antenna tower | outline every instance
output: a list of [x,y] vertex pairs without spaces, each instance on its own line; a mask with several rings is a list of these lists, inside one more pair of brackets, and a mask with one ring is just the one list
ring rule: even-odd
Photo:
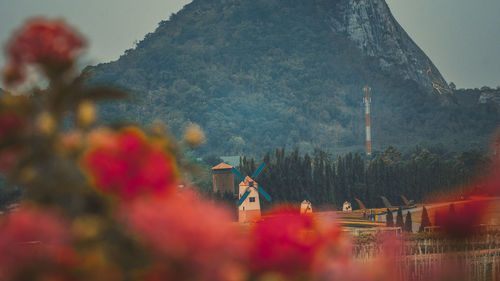
[[367,86],[365,86],[364,88],[365,94],[365,98],[364,96],[363,100],[365,107],[366,128],[366,154],[367,156],[371,156],[371,137],[370,116],[370,110],[371,104],[370,91],[371,89]]

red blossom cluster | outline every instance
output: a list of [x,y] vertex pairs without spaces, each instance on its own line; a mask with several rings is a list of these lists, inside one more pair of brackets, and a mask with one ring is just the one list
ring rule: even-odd
[[218,205],[207,201],[190,191],[184,191],[165,198],[157,197],[150,197],[135,201],[129,205],[125,205],[120,213],[128,227],[156,254],[159,259],[153,275],[157,276],[160,280],[166,280],[172,278],[176,280],[241,280],[245,272],[243,266],[247,261],[247,242],[238,231],[238,227],[233,221],[229,211]]
[[40,65],[46,71],[55,71],[64,70],[73,64],[79,51],[85,46],[85,41],[72,29],[63,20],[32,19],[25,24],[11,39],[8,44],[6,51],[9,58],[9,62],[5,72],[5,80],[7,83],[18,82],[24,79],[25,71],[25,67],[30,64]]
[[319,235],[317,227],[312,216],[300,215],[297,211],[287,210],[276,210],[269,217],[256,224],[251,234],[252,244],[250,252],[252,263],[250,264],[256,272],[277,271],[289,275],[302,274],[310,270],[315,256],[320,247],[323,240]]
[[27,121],[24,116],[22,116],[18,113],[14,111],[2,111],[0,114],[0,139],[4,139],[15,136],[15,135],[20,133],[26,125]]
[[177,182],[176,171],[174,159],[163,150],[151,143],[141,131],[131,128],[125,128],[118,132],[105,135],[106,139],[98,142],[84,155],[83,160],[84,167],[89,173],[90,177],[94,180],[96,187],[105,192],[114,194],[124,199],[131,199],[143,194],[149,194],[153,193],[157,195],[167,193],[175,187]]
[[21,277],[24,274],[28,274],[28,270],[36,270],[36,272],[51,275],[58,275],[75,263],[75,254],[71,246],[71,235],[63,219],[55,213],[37,209],[24,207],[0,221],[0,280],[14,280]]

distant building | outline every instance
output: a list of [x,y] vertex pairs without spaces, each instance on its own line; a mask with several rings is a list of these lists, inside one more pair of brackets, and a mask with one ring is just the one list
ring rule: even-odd
[[240,200],[247,190],[249,193],[243,202],[239,207],[238,216],[238,221],[241,223],[251,223],[256,221],[261,218],[261,214],[259,194],[257,190],[258,186],[258,183],[254,181],[249,177],[247,176],[244,182],[242,181],[239,185],[239,195],[238,197]]
[[312,205],[310,201],[305,200],[303,201],[302,202],[300,208],[300,214],[308,214],[313,212],[312,209]]
[[345,203],[344,201],[343,208],[343,212],[352,212],[352,207],[350,202],[346,201]]
[[235,194],[234,183],[234,178],[233,174],[231,170],[232,166],[228,164],[224,163],[220,163],[212,168],[213,184],[213,191],[216,192],[218,191],[222,193],[226,192],[230,192],[231,194]]

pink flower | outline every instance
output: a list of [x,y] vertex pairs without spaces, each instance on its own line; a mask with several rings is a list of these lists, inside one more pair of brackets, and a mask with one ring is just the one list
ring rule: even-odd
[[58,216],[53,213],[24,207],[8,216],[4,220],[0,222],[0,276],[6,278],[6,280],[15,279],[17,275],[23,274],[27,271],[31,270],[36,272],[40,271],[53,275],[59,275],[58,270],[70,266],[74,260],[73,252],[70,246],[70,235],[68,231],[68,227]]
[[271,213],[269,217],[256,224],[251,232],[250,261],[250,265],[255,273],[276,272],[289,276],[293,276],[297,277],[310,272],[315,264],[315,260],[330,243],[337,243],[339,239],[340,228],[334,225],[333,227],[324,229],[320,226],[313,216],[305,215],[300,215],[298,211],[286,210],[278,210]]
[[89,152],[83,157],[83,166],[88,171],[96,186],[101,190],[105,192],[114,194],[124,199],[132,199],[142,194],[163,194],[172,190],[176,185],[176,167],[173,158],[160,148],[149,142],[146,138],[139,130],[128,128],[122,130],[115,134],[110,134],[106,142],[102,142],[91,148]]
[[155,253],[158,260],[156,265],[145,280],[240,280],[244,273],[243,266],[247,251],[246,244],[239,234],[237,224],[232,222],[231,215],[225,208],[198,198],[195,194],[185,190],[180,194],[176,194],[167,198],[149,198],[142,200],[137,200],[124,207],[121,213],[127,227]]

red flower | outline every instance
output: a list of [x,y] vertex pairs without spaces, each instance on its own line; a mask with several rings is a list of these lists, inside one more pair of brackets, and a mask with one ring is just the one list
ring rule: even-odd
[[6,82],[11,82],[19,79],[23,77],[24,67],[28,64],[38,64],[48,69],[65,69],[73,63],[76,55],[85,45],[84,40],[62,20],[49,20],[40,18],[27,21],[23,27],[10,39],[6,51],[10,61],[10,65],[6,74]]
[[166,198],[147,198],[147,200],[137,200],[124,207],[121,213],[125,220],[126,225],[155,253],[158,259],[158,264],[152,268],[147,280],[240,280],[243,274],[242,265],[245,259],[247,251],[246,244],[239,234],[237,224],[233,222],[230,213],[224,208],[213,203],[197,198],[194,193],[186,191]]
[[141,194],[162,194],[171,190],[176,184],[176,169],[174,161],[171,156],[166,153],[162,149],[151,144],[139,130],[128,128],[121,131],[115,134],[110,134],[109,139],[96,145],[85,155],[83,161],[84,167],[90,174],[96,186],[103,191],[115,194],[124,199],[131,199],[136,197]]
[[311,270],[316,258],[329,243],[338,241],[339,233],[339,227],[334,227],[325,231],[321,227],[312,216],[304,215],[300,215],[298,211],[284,210],[279,210],[274,212],[267,218],[255,225],[251,234],[252,243],[250,247],[251,266],[256,273],[271,272],[278,272],[290,276],[299,276]]
[[40,270],[47,273],[53,269],[61,268],[69,266],[73,261],[73,252],[69,245],[70,239],[68,228],[61,220],[58,216],[52,213],[28,208],[22,208],[7,217],[0,224],[0,274],[8,280],[18,274],[22,274],[27,270]]
[[[6,110],[0,112],[0,143],[7,141],[12,141],[12,138],[20,135],[27,126],[27,121],[25,117],[14,111]],[[13,142],[7,147],[2,148],[4,149],[0,149],[0,171],[7,172],[11,170],[16,164],[19,159],[23,153],[23,147],[14,145],[18,142]]]
[[443,234],[450,238],[457,238],[459,239],[466,238],[474,234],[475,229],[481,222],[486,213],[489,204],[491,204],[486,198],[482,198],[482,200],[478,199],[474,199],[460,206],[455,206],[452,208],[459,208],[456,211],[442,210],[436,213],[436,224],[442,226]]
[[10,137],[22,131],[26,124],[26,120],[22,116],[15,112],[11,111],[0,111],[0,141],[2,141],[6,138]]

